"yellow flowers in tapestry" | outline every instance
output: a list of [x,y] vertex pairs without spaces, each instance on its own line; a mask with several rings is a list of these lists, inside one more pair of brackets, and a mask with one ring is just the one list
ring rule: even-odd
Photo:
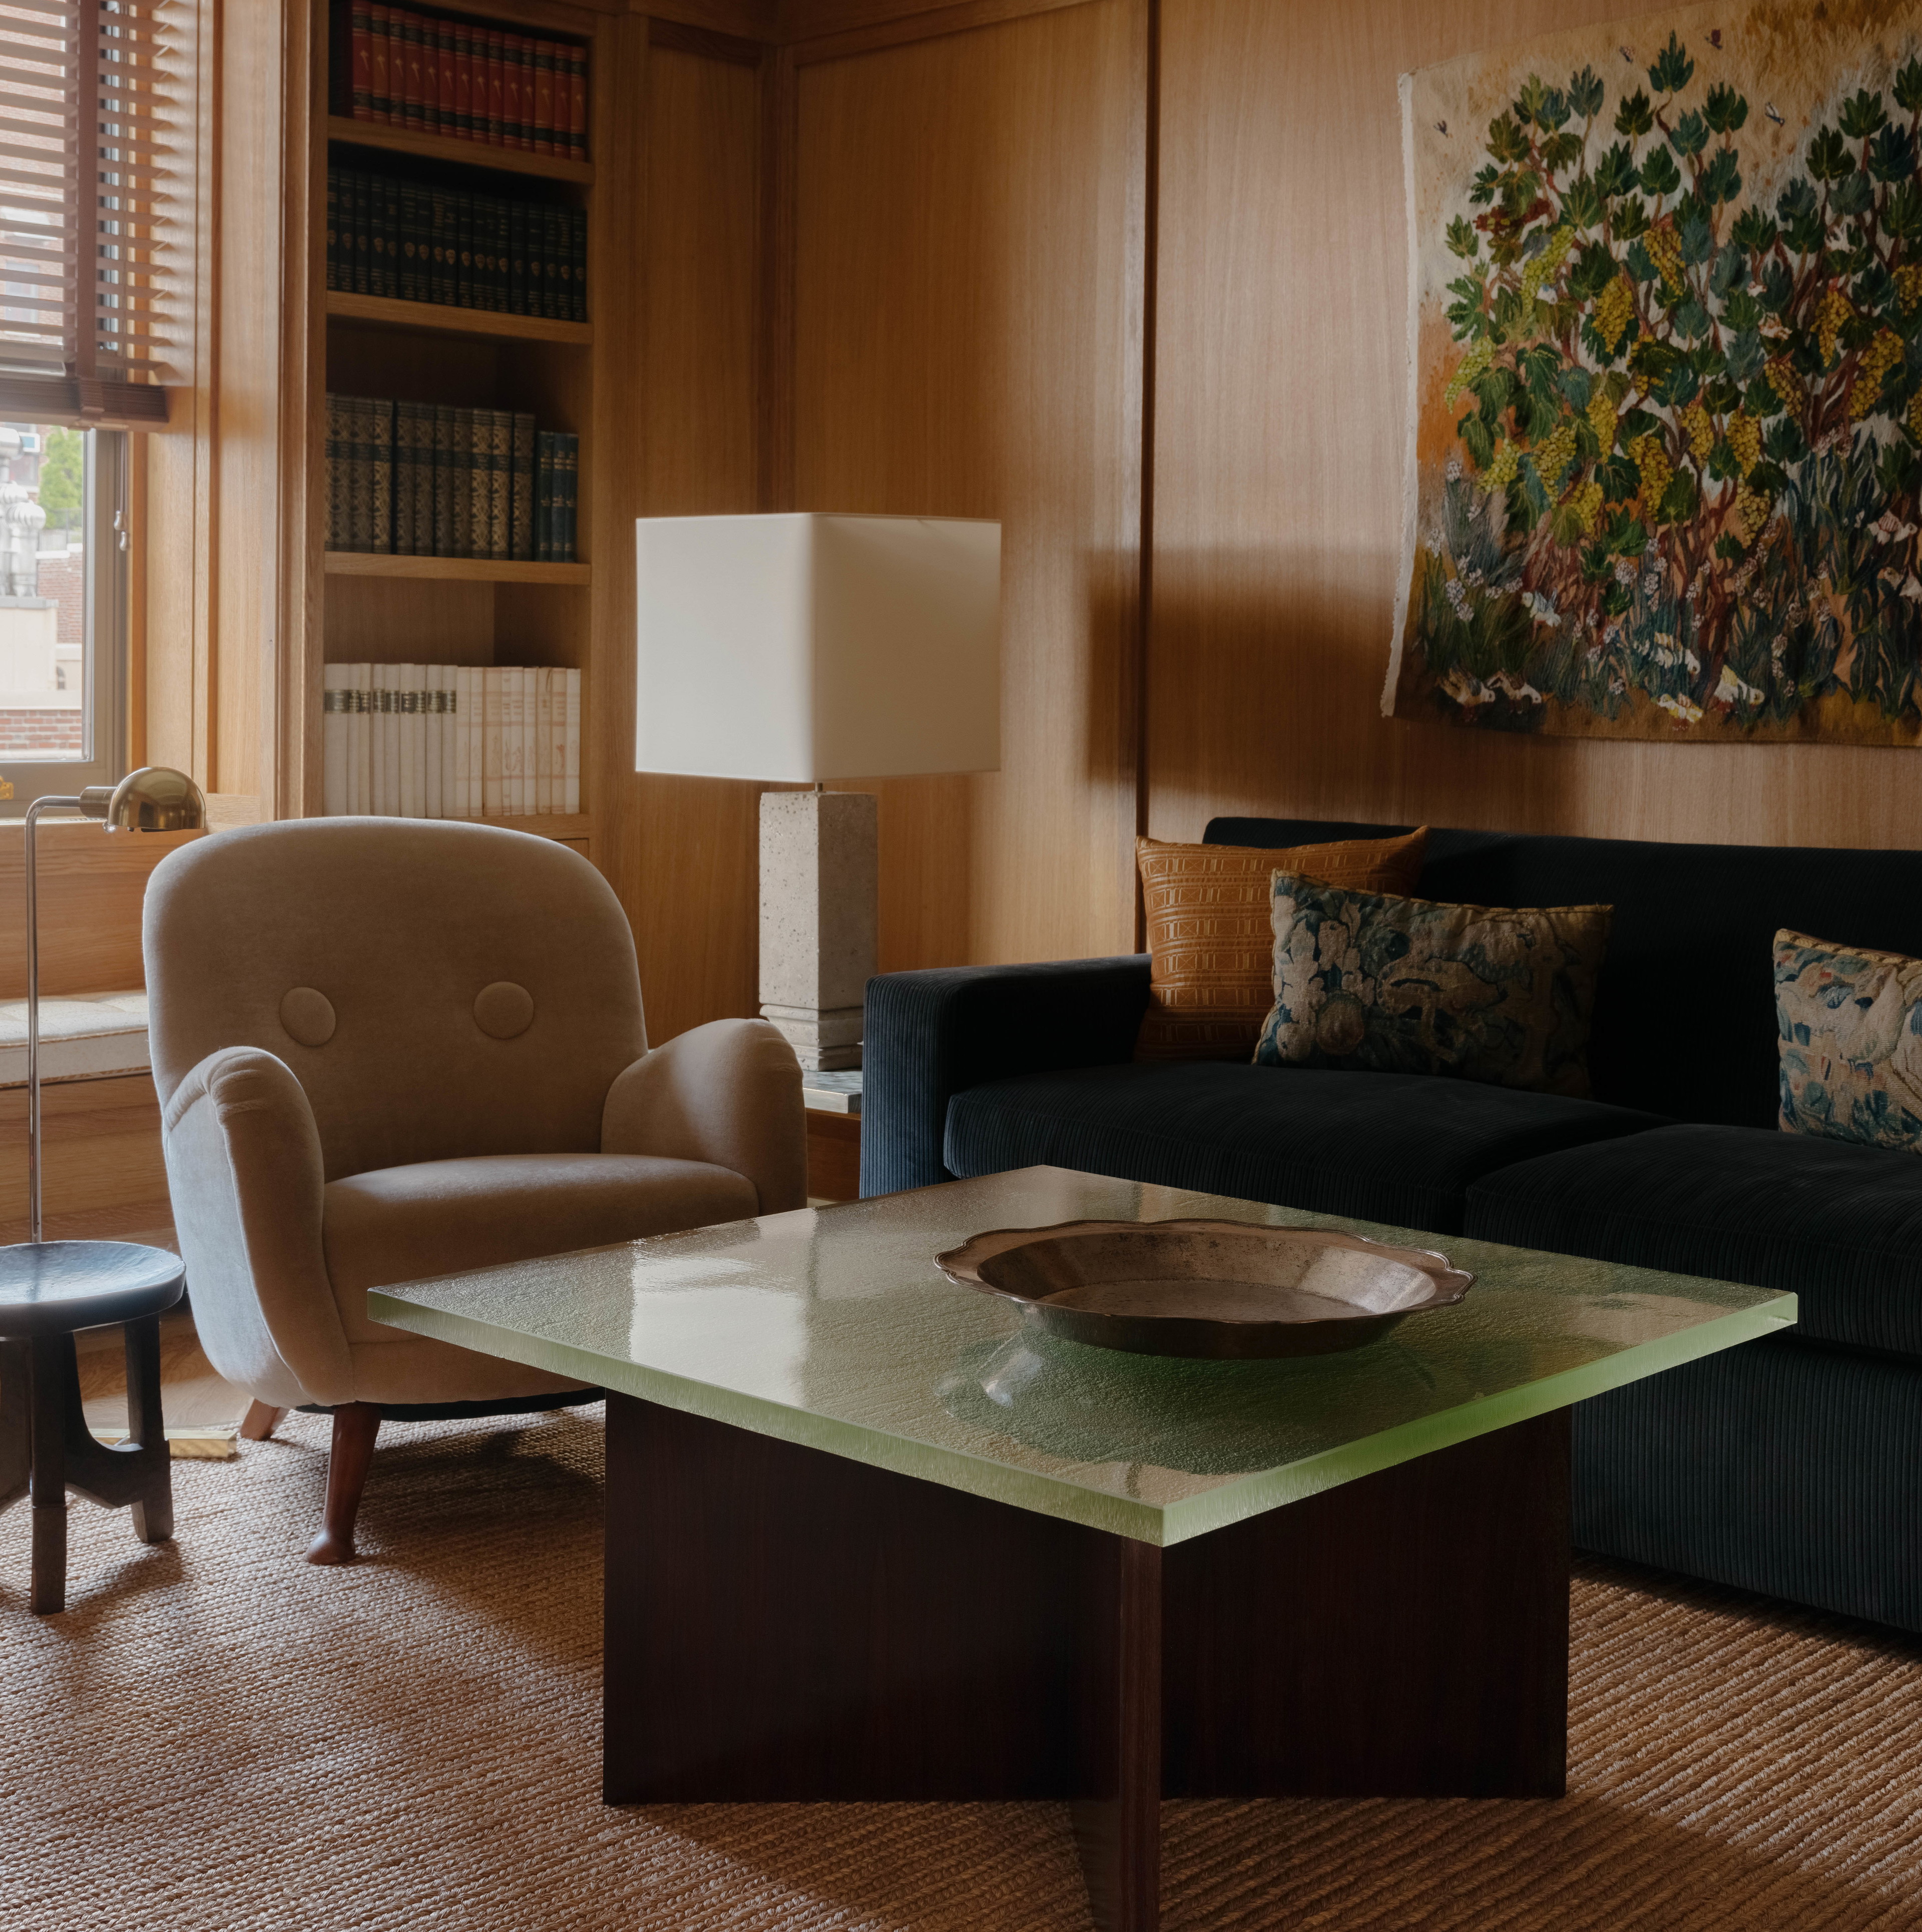
[[1922,742],[1922,0],[1687,9],[1450,62],[1402,81],[1411,245],[1410,440],[1402,587],[1384,710],[1488,728],[1621,736]]

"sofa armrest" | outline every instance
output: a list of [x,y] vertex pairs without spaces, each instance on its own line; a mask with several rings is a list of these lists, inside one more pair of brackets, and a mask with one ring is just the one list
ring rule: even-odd
[[942,1157],[949,1099],[969,1086],[1023,1073],[1126,1062],[1130,1058],[1150,989],[1150,960],[1146,954],[1088,960],[925,970],[880,975],[868,982],[864,1022],[861,1185],[863,1197],[952,1180]]
[[806,1203],[806,1130],[800,1068],[793,1048],[768,1022],[730,1018],[697,1026],[652,1049],[616,1076],[604,1105],[601,1152],[651,1155],[705,1162],[743,1174],[754,1184],[763,1214],[802,1208]]
[[292,1072],[274,1055],[256,1048],[220,1048],[193,1067],[172,1093],[163,1113],[163,1144],[174,1216],[199,1341],[214,1370],[261,1401],[279,1407],[355,1400],[350,1355],[325,1263],[322,1242],[323,1160],[308,1098]]

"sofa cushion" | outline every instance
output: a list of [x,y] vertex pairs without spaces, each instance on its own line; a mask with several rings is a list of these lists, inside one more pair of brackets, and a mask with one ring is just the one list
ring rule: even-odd
[[1045,1163],[1444,1233],[1460,1232],[1466,1186],[1479,1175],[1540,1152],[1643,1131],[1662,1124],[1656,1116],[1588,1101],[1420,1076],[1196,1064],[1097,1066],[1020,1076],[970,1087],[949,1102],[943,1159],[949,1171],[964,1178]]
[[1832,944],[1786,930],[1776,935],[1775,960],[1783,1127],[1789,1131],[1910,1151],[1922,1150],[1922,959]]
[[1914,1154],[1780,1132],[1679,1124],[1627,1139],[1549,1154],[1479,1178],[1469,1189],[1465,1232],[1479,1238],[1795,1292],[1800,1298],[1802,1338],[1922,1358],[1922,1163]]

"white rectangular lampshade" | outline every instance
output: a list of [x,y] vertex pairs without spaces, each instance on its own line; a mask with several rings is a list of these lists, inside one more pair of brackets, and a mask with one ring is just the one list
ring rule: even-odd
[[816,784],[835,778],[998,770],[1000,524],[990,520],[805,514],[646,518],[637,523],[637,770]]

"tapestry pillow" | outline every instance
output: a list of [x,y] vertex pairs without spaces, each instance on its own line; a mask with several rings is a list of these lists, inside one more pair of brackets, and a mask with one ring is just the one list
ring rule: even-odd
[[1137,1060],[1248,1060],[1272,1000],[1270,877],[1279,868],[1363,891],[1408,893],[1417,884],[1428,834],[1424,826],[1408,834],[1378,840],[1341,842],[1275,850],[1136,840],[1151,965],[1151,991],[1134,1053]]
[[1786,1130],[1900,1150],[1922,1150],[1922,961],[1894,954],[1836,945],[1785,929],[1774,937],[1774,974],[1779,1034],[1780,1124]]
[[1515,910],[1453,904],[1348,891],[1280,870],[1272,879],[1273,1000],[1254,1056],[1257,1064],[1444,1075],[1569,1096],[1589,1094],[1586,1053],[1597,977],[1607,942],[1612,908],[1604,905]]

